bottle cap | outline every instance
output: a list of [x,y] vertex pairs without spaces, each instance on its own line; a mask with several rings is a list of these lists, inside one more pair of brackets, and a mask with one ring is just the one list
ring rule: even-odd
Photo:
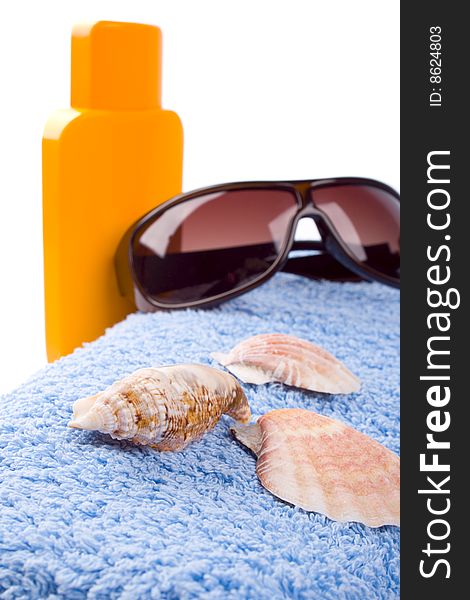
[[119,110],[132,110],[156,108],[161,105],[161,30],[155,26],[132,23],[101,21],[90,24],[75,25],[72,35],[71,102],[72,108],[114,109]]

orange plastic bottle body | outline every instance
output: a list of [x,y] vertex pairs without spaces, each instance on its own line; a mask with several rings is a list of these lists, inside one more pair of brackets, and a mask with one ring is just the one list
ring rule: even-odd
[[[178,115],[158,107],[133,109],[74,108],[55,113],[47,123],[43,141],[43,208],[46,332],[47,357],[52,360],[69,353],[84,342],[91,341],[104,333],[105,328],[113,325],[135,309],[131,299],[120,295],[114,269],[114,253],[123,234],[132,223],[152,208],[181,191],[183,138],[182,128]],[[93,27],[107,26],[116,24],[100,23]],[[118,24],[122,26],[140,28],[131,24]]]

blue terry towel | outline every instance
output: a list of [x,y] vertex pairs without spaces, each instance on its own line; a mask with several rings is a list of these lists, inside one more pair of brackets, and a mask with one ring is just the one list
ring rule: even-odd
[[362,379],[362,391],[349,396],[330,396],[305,392],[277,384],[244,387],[255,415],[280,407],[302,407],[342,420],[397,452],[399,441],[399,292],[378,284],[315,282],[281,273],[260,288],[212,310],[133,314],[97,341],[46,367],[18,390],[0,400],[0,598],[5,599],[191,599],[357,599],[394,598],[399,596],[399,528],[392,527],[372,529],[357,523],[339,523],[281,502],[260,486],[255,473],[255,458],[229,435],[230,418],[224,416],[215,430],[180,453],[164,453],[114,440],[103,434],[68,429],[72,403],[78,398],[99,392],[114,381],[140,367],[185,362],[215,363],[209,357],[209,352],[227,350],[245,337],[264,332],[287,332],[323,345]]

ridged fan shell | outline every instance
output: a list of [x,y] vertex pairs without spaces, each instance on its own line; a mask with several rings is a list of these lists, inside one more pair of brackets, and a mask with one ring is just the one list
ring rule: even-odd
[[339,421],[303,409],[282,409],[273,411],[259,418],[256,424],[235,426],[231,429],[237,439],[252,450],[258,457],[256,471],[261,484],[275,496],[296,506],[323,514],[336,521],[357,521],[372,527],[400,524],[400,462],[398,456],[374,440]]
[[212,358],[224,366],[240,380],[246,383],[261,384],[271,382],[279,382],[288,385],[313,391],[333,394],[357,392],[360,388],[360,381],[338,360],[324,349],[312,343],[290,335],[282,334],[261,334],[249,338],[238,344],[227,354],[216,352],[211,354]]

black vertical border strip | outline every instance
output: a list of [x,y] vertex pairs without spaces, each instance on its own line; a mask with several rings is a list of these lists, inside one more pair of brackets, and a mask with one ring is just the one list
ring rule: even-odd
[[[470,316],[468,309],[470,262],[469,194],[464,188],[466,178],[470,127],[465,90],[468,86],[469,27],[464,16],[465,3],[431,0],[425,3],[401,2],[401,162],[402,250],[401,415],[402,522],[401,537],[401,598],[458,598],[468,595],[466,582],[470,574],[464,542],[470,529],[470,516],[465,509],[470,506],[466,490],[469,479],[470,434],[468,419],[469,389],[465,379],[470,376]],[[426,255],[428,245],[436,249],[442,244],[449,244],[451,259],[446,263],[444,251],[438,262],[442,268],[450,266],[451,278],[447,287],[457,288],[462,302],[457,309],[437,309],[450,313],[451,325],[449,335],[450,356],[444,356],[442,362],[450,363],[450,382],[451,398],[448,405],[439,410],[450,412],[451,424],[447,431],[435,435],[436,439],[451,441],[450,449],[439,451],[439,463],[450,463],[450,473],[434,473],[437,483],[450,474],[449,495],[418,494],[418,489],[430,489],[426,477],[434,474],[420,472],[419,455],[426,451],[427,415],[433,408],[427,403],[426,392],[431,383],[418,378],[426,372],[428,338],[437,332],[428,328],[426,318],[433,310],[427,304],[427,271],[431,264]],[[427,225],[427,196],[433,185],[427,182],[427,154],[436,150],[450,150],[450,156],[440,160],[450,163],[450,185],[440,185],[450,193],[450,228],[444,232],[431,230]],[[427,510],[427,498],[436,498],[434,507],[445,507],[447,496],[451,503],[449,512],[442,516],[450,525],[449,537],[438,542],[429,538],[427,528],[434,517]],[[442,28],[442,82],[436,86],[430,82],[430,30],[433,26]],[[432,577],[424,578],[419,572],[420,560],[425,560],[424,569],[429,573],[439,558],[449,560],[450,578],[445,564],[440,564]],[[441,88],[442,107],[429,107],[429,96],[432,87]],[[423,552],[429,542],[433,549],[444,550],[450,544],[449,552],[427,555]],[[435,535],[444,535],[446,528],[438,525],[431,530]],[[446,234],[451,236],[451,240],[443,240]]]

